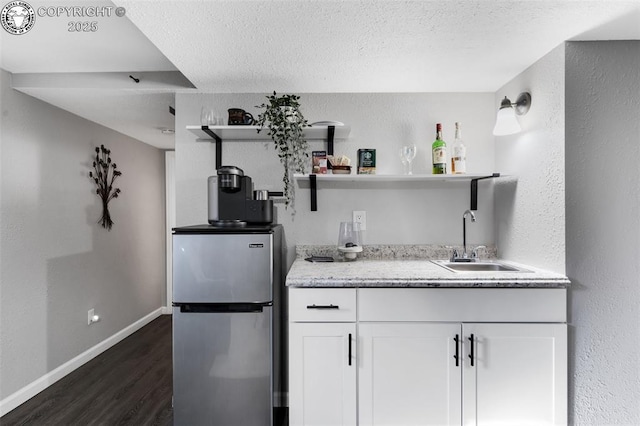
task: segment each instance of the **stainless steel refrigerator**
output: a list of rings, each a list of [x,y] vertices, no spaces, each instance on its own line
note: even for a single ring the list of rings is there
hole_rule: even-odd
[[[283,350],[281,337],[283,284],[282,261],[283,239],[281,225],[233,228],[199,225],[173,229],[173,404],[174,426],[219,425],[230,426],[273,425],[274,397],[284,383]]]

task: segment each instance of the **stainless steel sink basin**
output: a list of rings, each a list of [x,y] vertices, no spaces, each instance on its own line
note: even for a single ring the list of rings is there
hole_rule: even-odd
[[[452,262],[444,260],[435,260],[434,263],[444,268],[454,272],[531,272],[531,271],[502,263],[497,261],[486,262]]]

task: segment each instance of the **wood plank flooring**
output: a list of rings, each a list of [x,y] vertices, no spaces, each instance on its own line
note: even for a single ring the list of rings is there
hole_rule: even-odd
[[[111,426],[116,425],[139,426],[171,426],[173,422],[172,399],[172,315],[163,315],[65,377],[23,404],[0,418],[0,426]],[[287,408],[276,408],[274,415],[274,426],[288,426]]]
[[[144,327],[1,418],[0,426],[25,425],[58,425],[62,426],[81,425],[172,425],[173,417],[171,404],[172,392],[172,324],[170,315],[163,315]]]

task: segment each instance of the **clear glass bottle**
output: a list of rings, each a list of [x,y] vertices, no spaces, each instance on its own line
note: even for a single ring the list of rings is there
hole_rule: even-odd
[[[447,149],[446,142],[442,138],[442,124],[437,122],[436,127],[436,139],[432,145],[432,162],[433,166],[432,171],[433,174],[447,174]]]
[[[466,173],[466,147],[463,142],[461,134],[461,127],[459,122],[455,122],[455,138],[452,150],[451,163],[451,174],[462,174]]]

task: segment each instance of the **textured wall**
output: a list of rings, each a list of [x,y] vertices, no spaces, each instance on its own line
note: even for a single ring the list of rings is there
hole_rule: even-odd
[[[520,92],[527,91],[532,95],[532,107],[526,115],[518,117],[523,129],[520,134],[496,137],[495,149],[496,169],[515,177],[515,181],[499,181],[496,185],[495,203],[498,251],[502,257],[561,273],[565,273],[565,214],[564,149],[564,45],[560,45],[496,92],[495,106],[506,96],[514,102]]]
[[[572,376],[570,395],[573,407],[571,414],[576,425],[639,425],[640,419],[640,279],[640,41],[615,42],[571,42],[566,46],[566,209],[567,231],[567,274],[572,282],[570,309],[570,319],[574,328],[570,355]]]
[[[491,133],[495,111],[493,94],[303,94],[301,100],[303,113],[310,122],[322,120],[338,120],[351,125],[352,129],[349,140],[335,142],[335,153],[350,156],[355,166],[357,148],[373,148],[377,150],[378,174],[400,174],[402,169],[397,151],[404,142],[411,141],[418,145],[418,154],[414,164],[414,173],[430,173],[431,155],[430,146],[435,137],[435,122],[443,122],[445,140],[453,143],[454,121],[461,121],[468,150],[468,172],[493,172],[493,137]],[[469,183],[424,183],[345,184],[321,185],[318,194],[318,212],[309,212],[309,191],[301,188],[296,193],[296,214],[294,218],[282,205],[278,206],[279,222],[284,224],[289,248],[299,244],[337,244],[339,222],[351,220],[352,210],[367,210],[367,227],[365,242],[372,244],[414,243],[462,244],[462,214],[469,206]],[[241,107],[257,116],[259,109],[253,107],[265,101],[264,94],[176,94],[176,167],[177,223],[183,225],[205,222],[207,217],[206,200],[206,178],[215,173],[215,152],[213,144],[198,142],[193,134],[184,130],[186,125],[199,125],[201,105],[211,105],[226,117],[226,108]],[[230,142],[223,144],[223,164],[237,165],[253,178],[256,188],[281,191],[282,170],[271,143],[249,142]],[[468,240],[473,244],[494,243],[492,183],[485,181],[480,184],[480,202],[477,222],[468,226]],[[311,149],[326,149],[324,143],[314,142]]]
[[[1,89],[0,250],[0,400],[6,397],[163,305],[165,285],[164,190],[164,156],[161,151],[13,90],[10,86],[10,74],[1,70]],[[94,147],[103,144],[112,149],[112,157],[124,174],[116,183],[122,190],[121,197],[111,202],[111,212],[115,225],[110,233],[96,224],[100,216],[101,206],[88,172]],[[88,328],[87,310],[94,307],[102,320]]]

